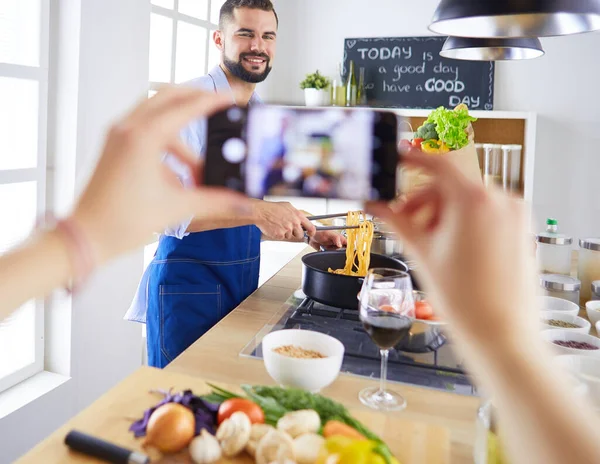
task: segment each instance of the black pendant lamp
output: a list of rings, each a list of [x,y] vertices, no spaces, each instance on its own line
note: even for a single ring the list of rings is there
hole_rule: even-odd
[[[441,0],[429,28],[433,32],[450,36],[480,38],[504,38],[560,36],[600,30],[600,0]]]
[[[475,38],[449,37],[446,41],[440,53],[442,57],[454,59],[476,61],[493,61],[533,59],[544,55],[544,51],[538,38],[500,39],[487,39]]]

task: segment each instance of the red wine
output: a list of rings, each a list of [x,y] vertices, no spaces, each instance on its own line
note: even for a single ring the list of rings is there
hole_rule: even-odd
[[[408,317],[395,313],[386,313],[382,312],[370,314],[367,317],[361,316],[364,328],[374,342],[379,348],[384,350],[392,348],[404,338],[408,333],[412,325],[412,321]]]

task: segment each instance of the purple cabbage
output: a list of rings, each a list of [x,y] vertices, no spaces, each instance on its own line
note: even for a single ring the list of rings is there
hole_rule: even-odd
[[[145,436],[148,423],[153,412],[162,405],[169,403],[178,403],[188,408],[194,413],[195,419],[195,434],[198,435],[203,428],[212,434],[216,433],[217,415],[219,404],[210,403],[193,394],[191,390],[186,390],[180,393],[173,394],[171,390],[167,391],[156,391],[164,396],[163,400],[156,405],[146,410],[142,418],[132,424],[129,429],[137,438]]]

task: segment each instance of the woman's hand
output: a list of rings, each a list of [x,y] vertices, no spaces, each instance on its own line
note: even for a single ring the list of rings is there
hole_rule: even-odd
[[[527,337],[537,338],[537,315],[535,309],[535,271],[528,234],[528,214],[523,204],[499,192],[486,190],[483,185],[469,180],[453,165],[442,157],[432,157],[413,152],[403,157],[403,163],[426,171],[432,177],[431,184],[412,195],[393,209],[383,204],[370,205],[370,212],[392,225],[404,241],[410,253],[419,262],[419,279],[430,296],[433,305],[460,335],[461,345],[464,341],[470,346],[498,348],[498,343],[511,342]]]
[[[250,208],[248,200],[243,196],[224,189],[201,187],[200,182],[201,163],[179,140],[179,130],[194,119],[209,115],[231,103],[227,97],[183,87],[170,87],[160,91],[153,97],[142,102],[127,116],[112,127],[107,137],[104,149],[91,180],[80,198],[72,216],[83,230],[90,242],[98,264],[118,254],[149,242],[152,234],[192,216],[201,218],[215,212],[230,211],[233,215],[247,212]],[[184,188],[171,170],[161,162],[165,152],[171,153],[188,166],[192,172],[197,173],[198,188]]]

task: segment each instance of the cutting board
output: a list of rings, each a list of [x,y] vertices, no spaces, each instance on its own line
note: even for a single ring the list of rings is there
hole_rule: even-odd
[[[161,457],[160,453],[142,449],[140,439],[136,439],[128,429],[131,423],[142,416],[144,411],[160,401],[160,395],[148,393],[152,390],[160,389],[165,390],[172,388],[177,391],[191,389],[196,394],[209,393],[209,388],[205,382],[218,383],[205,379],[179,374],[144,366],[107,393],[49,437],[17,462],[21,464],[28,463],[99,463],[102,462],[70,451],[63,443],[66,435],[70,430],[75,429],[98,437],[124,447],[146,453],[157,463],[192,463],[186,451],[175,456]],[[441,427],[402,419],[402,413],[382,414],[363,407],[349,410],[353,415],[385,440],[401,464],[446,464],[450,462],[450,439],[448,430]],[[255,461],[244,454],[232,459],[223,459],[220,464],[251,464]],[[235,392],[240,391],[239,386],[217,383],[221,386]]]

